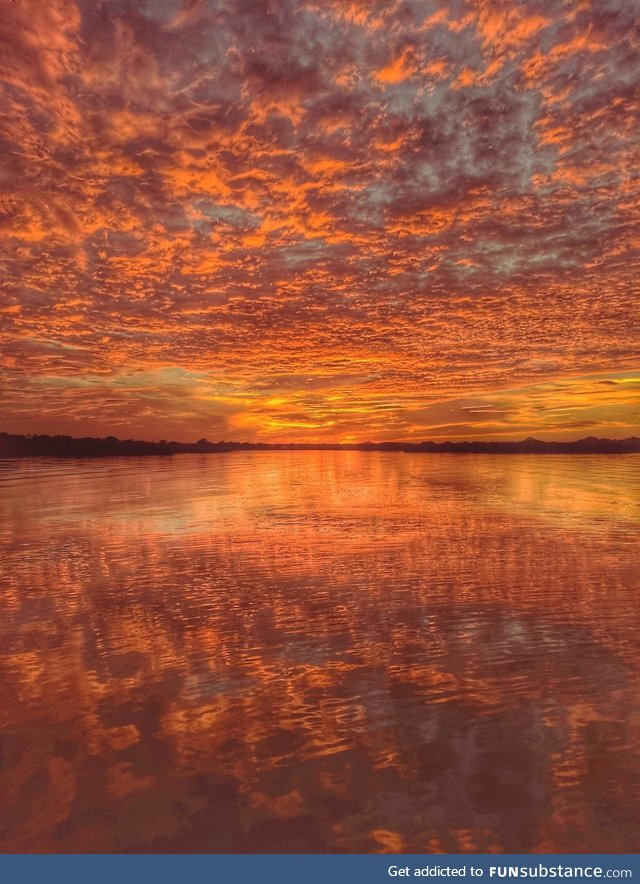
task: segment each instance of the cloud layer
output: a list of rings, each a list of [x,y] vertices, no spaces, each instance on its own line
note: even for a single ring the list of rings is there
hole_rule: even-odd
[[[0,217],[5,295],[1,299],[3,429],[184,438],[334,439],[515,436],[534,431],[543,436],[626,435],[638,430],[640,195],[640,13],[624,0],[603,0],[599,3],[405,0],[393,3],[166,0],[22,0],[0,0],[3,68],[0,173]]]

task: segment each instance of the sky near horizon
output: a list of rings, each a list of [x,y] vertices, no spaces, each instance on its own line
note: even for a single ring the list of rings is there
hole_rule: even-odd
[[[640,7],[635,0],[529,0],[406,0],[382,2],[331,0],[0,0],[0,255],[0,430],[146,438],[340,441],[640,435]]]

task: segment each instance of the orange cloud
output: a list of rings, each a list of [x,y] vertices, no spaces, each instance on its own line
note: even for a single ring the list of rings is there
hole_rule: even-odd
[[[627,4],[607,0],[605,11],[563,2],[558,5],[464,2],[456,14],[428,0],[382,6],[287,1],[270,16],[255,5],[241,15],[230,0],[213,13],[209,4],[94,5],[73,0],[15,5],[2,0],[4,53],[0,221],[4,266],[1,319],[3,429],[186,438],[224,435],[229,438],[408,439],[433,434],[519,436],[524,433],[628,435],[638,429],[627,386],[589,383],[585,395],[568,394],[554,412],[542,392],[538,411],[526,405],[532,395],[574,377],[611,378],[639,367],[637,266],[640,199],[632,171],[640,160],[634,122],[639,112],[637,46]],[[479,397],[494,405],[470,412],[455,404]]]

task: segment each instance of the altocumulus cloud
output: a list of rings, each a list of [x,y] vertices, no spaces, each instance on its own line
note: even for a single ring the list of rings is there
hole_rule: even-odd
[[[189,0],[0,0],[2,83],[0,202],[4,293],[1,299],[3,428],[17,431],[112,432],[150,436],[331,439],[541,434],[579,436],[588,426],[618,437],[638,429],[640,202],[639,198],[640,16],[636,5],[623,0],[577,3],[560,0],[485,0],[374,2],[279,0]]]

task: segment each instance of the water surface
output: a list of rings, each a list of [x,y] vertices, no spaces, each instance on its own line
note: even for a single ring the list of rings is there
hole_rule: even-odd
[[[236,452],[228,454],[89,461],[0,461],[0,847],[5,851],[353,852],[385,851],[638,852],[640,807],[640,457],[429,455],[371,452]]]

